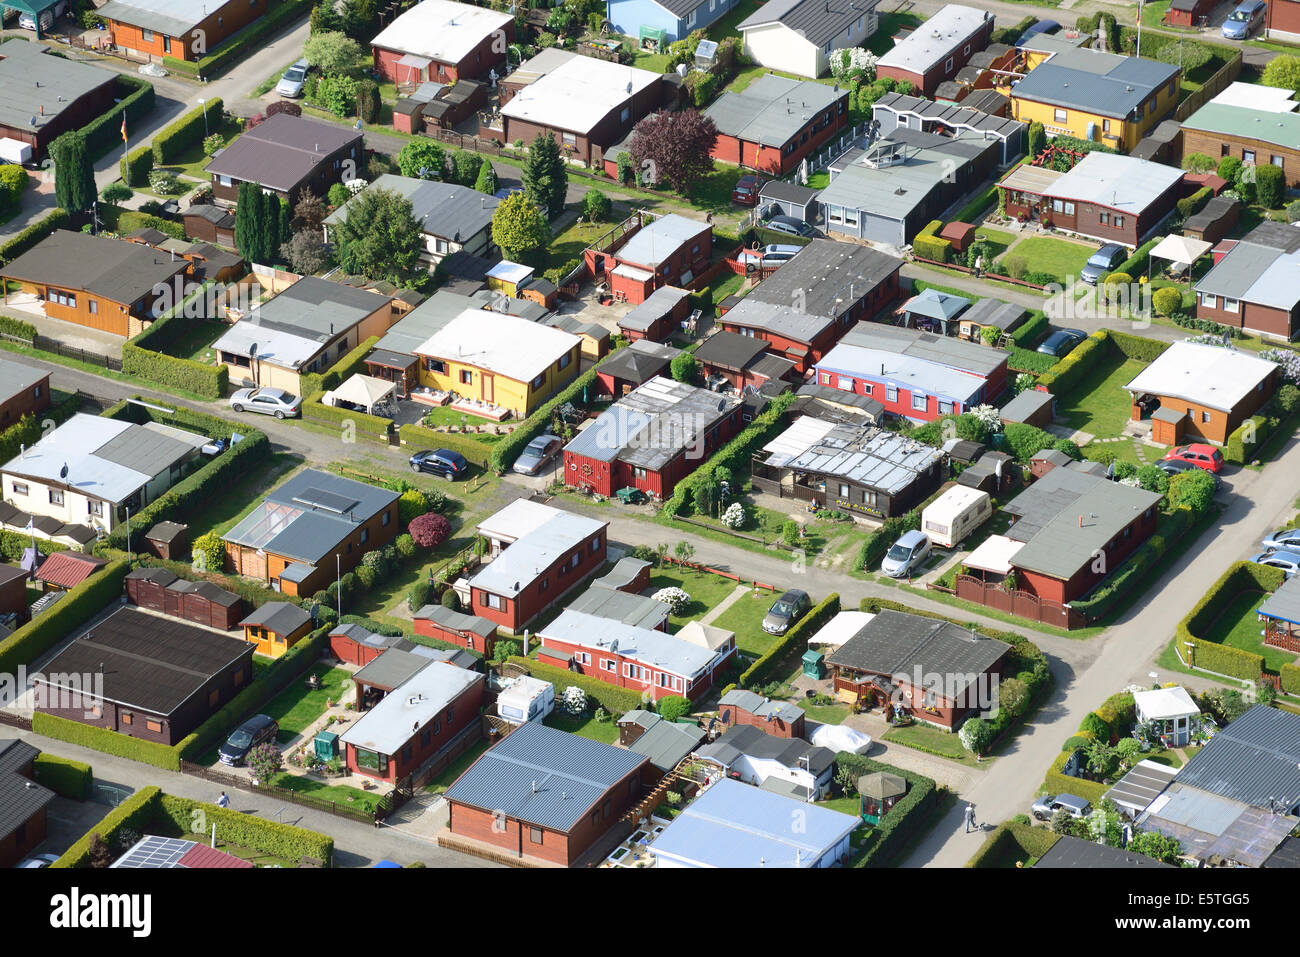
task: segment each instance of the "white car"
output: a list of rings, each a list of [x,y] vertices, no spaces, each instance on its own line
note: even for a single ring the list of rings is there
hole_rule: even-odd
[[[757,263],[773,264],[786,262],[793,258],[802,248],[796,245],[784,244],[769,244],[757,250],[746,250],[737,255],[737,261],[742,264],[751,263]]]
[[[273,415],[278,419],[298,416],[303,399],[284,390],[276,388],[265,388],[253,389],[238,390],[230,399],[230,407],[237,413],[247,411]]]
[[[277,95],[288,98],[296,98],[303,95],[303,88],[309,65],[307,59],[300,59],[289,66],[276,85],[275,90]]]
[[[46,853],[37,854],[20,862],[16,867],[21,869],[47,868],[59,859],[58,855]]]

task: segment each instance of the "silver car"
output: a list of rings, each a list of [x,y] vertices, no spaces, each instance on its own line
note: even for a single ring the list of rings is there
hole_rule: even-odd
[[[288,98],[296,98],[303,95],[303,88],[309,65],[307,59],[299,59],[288,68],[277,83],[275,91],[278,95]]]
[[[757,264],[761,262],[771,264],[787,262],[802,250],[801,246],[789,244],[769,244],[756,250],[745,250],[737,256],[737,261],[743,264],[752,262]]]
[[[513,468],[515,472],[527,475],[536,475],[543,467],[549,461],[559,452],[563,444],[560,438],[552,434],[545,434],[532,439],[514,463]]]
[[[238,390],[230,399],[230,405],[233,411],[238,412],[250,411],[273,415],[278,419],[299,416],[302,402],[301,398],[279,388],[252,388]]]
[[[921,531],[906,531],[890,548],[882,561],[881,570],[884,574],[892,578],[910,577],[915,570],[923,565],[930,555],[931,545],[930,538]]]
[[[1049,821],[1056,811],[1064,810],[1075,818],[1081,818],[1087,815],[1091,809],[1090,802],[1078,796],[1066,793],[1062,793],[1054,796],[1047,795],[1034,802],[1031,808],[1031,812],[1038,821]]]
[[[1300,529],[1285,529],[1263,539],[1262,546],[1269,551],[1275,550],[1300,551]]]
[[[1279,549],[1266,552],[1253,556],[1249,561],[1283,570],[1286,579],[1290,579],[1300,572],[1300,551]]]

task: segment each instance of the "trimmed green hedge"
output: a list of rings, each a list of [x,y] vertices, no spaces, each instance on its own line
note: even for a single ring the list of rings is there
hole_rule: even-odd
[[[1178,215],[1185,220],[1198,212],[1208,201],[1212,195],[1210,187],[1206,186],[1177,201],[1176,208]]]
[[[158,799],[161,794],[161,788],[150,785],[135,792],[106,814],[104,818],[70,847],[52,864],[51,868],[86,868],[89,864],[91,836],[97,834],[111,846],[120,830],[128,829],[139,834],[148,833],[153,820]]]
[[[484,468],[489,467],[501,445],[508,441],[520,429],[491,446],[461,434],[438,432],[418,424],[404,424],[398,429],[403,444],[410,446],[416,450],[444,448],[461,453],[471,464]]]
[[[919,257],[946,263],[950,259],[952,250],[951,243],[947,240],[939,238],[937,234],[944,224],[941,220],[933,220],[914,237],[912,245],[914,254]]]
[[[1082,379],[1096,368],[1109,352],[1109,344],[1107,330],[1100,330],[1091,335],[1055,364],[1039,378],[1038,384],[1059,397],[1064,396],[1079,385]]]
[[[42,614],[26,623],[0,642],[0,673],[15,673],[19,666],[29,665],[123,594],[123,584],[129,565],[122,560],[108,564],[72,589],[59,601]]]
[[[768,677],[774,668],[796,648],[802,646],[806,648],[807,640],[831,618],[840,611],[840,598],[838,593],[832,593],[790,628],[770,649],[751,664],[749,668],[740,675],[739,682],[743,687],[750,687]]]
[[[338,425],[351,423],[361,437],[386,442],[393,425],[390,419],[344,408],[324,404],[325,391],[318,391],[304,399],[301,408],[302,417]]]
[[[20,454],[23,446],[30,446],[43,436],[43,423],[48,420],[60,425],[72,416],[80,407],[81,399],[74,393],[67,393],[65,397],[42,411],[39,418],[30,414],[24,416],[16,423],[0,433],[0,462],[6,462]]]
[[[1283,664],[1279,670],[1281,679],[1282,690],[1290,694],[1296,695],[1300,695],[1300,666],[1293,664]]]
[[[1035,309],[1031,313],[1029,318],[1010,334],[1019,349],[1032,349],[1048,331],[1049,321],[1044,311]]]
[[[1041,858],[1061,837],[1049,829],[1015,821],[1008,821],[998,826],[977,852],[964,866],[968,868],[987,868],[999,866],[998,861],[1016,855],[1015,850],[1031,858]]]
[[[142,228],[151,228],[156,229],[175,239],[182,241],[186,240],[183,224],[135,210],[125,210],[118,216],[117,230],[120,235],[128,235]]]
[[[163,67],[176,72],[209,80],[217,77],[250,54],[263,47],[268,36],[299,16],[307,14],[316,0],[281,0],[277,6],[275,0],[267,0],[268,10],[263,16],[221,43],[212,51],[197,61],[188,61],[167,56],[163,58]]]
[[[121,148],[121,128],[124,110],[129,137],[138,120],[152,111],[156,100],[153,84],[141,77],[128,74],[120,74],[116,77],[115,94],[116,101],[111,108],[81,129],[84,136],[87,153],[92,160],[97,160],[111,150]]]
[[[182,390],[211,399],[219,399],[225,397],[228,387],[228,367],[223,364],[213,365],[171,355],[165,351],[191,320],[183,315],[183,303],[179,303],[174,309],[152,323],[133,338],[126,341],[122,348],[122,372],[135,375],[166,388]]]
[[[559,667],[517,656],[510,656],[509,662],[520,666],[539,679],[552,682],[555,686],[557,698],[569,684],[579,687],[590,697],[612,714],[623,714],[629,711],[649,707],[643,700],[639,692],[607,683],[596,677],[575,673]]]
[[[1148,363],[1154,361],[1169,347],[1170,343],[1145,337],[1108,329],[1107,334],[1110,344],[1114,347],[1127,359],[1132,359]]]
[[[85,763],[42,752],[34,760],[34,779],[59,795],[83,802],[92,796],[93,780],[93,772],[91,766]]]
[[[26,548],[30,547],[31,537],[22,532],[4,530],[0,530],[0,555],[7,561],[15,564],[20,562]],[[58,551],[70,550],[69,546],[54,541],[42,540],[41,549],[47,554]]]
[[[143,740],[106,729],[85,724],[48,713],[38,711],[33,714],[32,730],[37,734],[74,744],[107,754],[140,762],[171,771],[179,771],[179,752],[176,748],[156,742]]]
[[[28,322],[4,315],[0,315],[0,332],[24,339],[29,342],[33,341],[37,333],[35,326]]]
[[[69,221],[69,215],[66,210],[56,206],[43,217],[37,220],[0,245],[0,265],[6,265],[33,247],[56,230],[67,225]]]
[[[1286,578],[1282,570],[1248,561],[1238,561],[1233,564],[1201,598],[1176,628],[1177,651],[1185,656],[1191,643],[1191,665],[1221,674],[1252,681],[1258,680],[1264,669],[1264,656],[1205,640],[1200,636],[1242,592],[1252,590],[1274,592]]]
[[[1149,253],[1159,242],[1161,238],[1157,237],[1143,244],[1137,248],[1132,256],[1111,272],[1121,272],[1133,277],[1135,282],[1139,276],[1146,274],[1149,262]]]
[[[168,822],[183,835],[211,835],[211,827],[215,822],[218,839],[294,862],[304,856],[321,860],[327,868],[332,865],[334,846],[333,837],[306,829],[269,820],[212,804],[161,792],[156,802],[154,818],[155,823]],[[197,820],[203,821],[201,832],[194,827]]]
[[[585,391],[595,386],[597,374],[601,367],[618,350],[613,350],[602,360],[578,376],[567,386],[523,420],[512,433],[493,445],[489,460],[490,467],[499,474],[505,473],[531,440],[544,431],[551,422],[552,412],[565,402],[580,401]],[[462,454],[466,454],[463,449],[457,448]]]
[[[1269,436],[1276,421],[1265,415],[1255,415],[1246,420],[1229,435],[1223,454],[1227,462],[1240,465],[1253,460],[1254,451]],[[1247,441],[1247,435],[1253,430],[1253,441]]]
[[[119,163],[121,175],[124,183],[135,190],[149,185],[148,175],[154,166],[153,150],[149,144],[131,151]]]
[[[855,863],[854,867],[883,867],[889,865],[907,842],[925,823],[938,804],[938,795],[935,782],[931,779],[907,770],[888,765],[857,754],[841,752],[835,757],[838,768],[852,771],[855,779],[869,773],[884,772],[900,776],[908,782],[907,793],[884,815],[876,829],[876,840]]]
[[[1060,753],[1050,766],[1045,778],[1044,786],[1053,795],[1064,793],[1074,794],[1085,799],[1095,806],[1099,804],[1111,785],[1070,776],[1064,773],[1064,768],[1074,754],[1073,750],[1065,750]]]
[[[954,216],[953,221],[971,224],[983,213],[995,204],[997,200],[997,187],[995,182],[976,196]]]
[[[155,134],[152,143],[153,162],[160,166],[173,163],[188,149],[202,143],[205,131],[212,123],[215,116],[215,124],[219,129],[223,110],[223,100],[219,97],[212,97],[205,103],[189,111]],[[205,109],[208,117],[205,121]]]

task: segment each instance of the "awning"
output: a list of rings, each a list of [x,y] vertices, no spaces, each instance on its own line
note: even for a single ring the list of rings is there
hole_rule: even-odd
[[[1007,575],[1011,570],[1011,560],[1025,544],[1000,535],[993,535],[984,541],[968,556],[962,562],[965,566],[1000,575]]]
[[[1177,264],[1190,265],[1211,249],[1211,244],[1202,240],[1171,234],[1163,239],[1149,254],[1151,258],[1165,259]]]
[[[653,278],[653,273],[635,267],[627,264],[621,264],[612,270],[612,274],[620,277],[629,279],[640,282],[646,282]]]
[[[876,616],[870,613],[857,611],[844,611],[837,614],[812,636],[808,640],[808,646],[823,646],[838,648],[853,637],[869,622]],[[813,419],[809,416],[803,419]]]
[[[426,68],[431,64],[432,60],[428,58],[408,53],[399,58],[396,65],[422,70]]]
[[[363,408],[367,413],[395,391],[396,383],[362,374],[354,374],[339,387],[326,393],[323,404],[338,405],[340,400],[350,402]]]

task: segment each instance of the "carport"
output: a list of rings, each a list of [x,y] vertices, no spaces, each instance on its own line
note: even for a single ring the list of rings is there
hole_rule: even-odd
[[[31,16],[35,25],[36,39],[43,39],[42,26],[42,13],[55,7],[60,0],[6,0],[0,6],[4,10],[17,10],[20,15],[25,13]],[[49,21],[49,25],[53,24],[54,18],[52,12]]]

